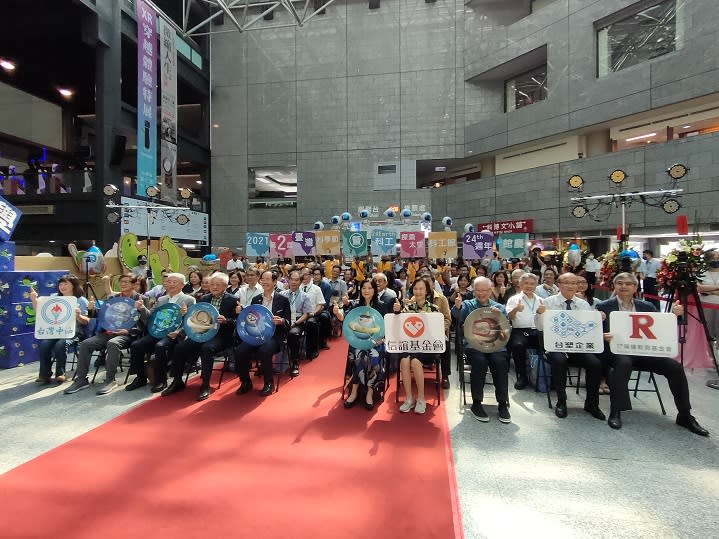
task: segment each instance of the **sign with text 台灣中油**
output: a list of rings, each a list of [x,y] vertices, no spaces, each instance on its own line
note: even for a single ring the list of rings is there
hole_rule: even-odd
[[[615,311],[610,313],[610,331],[612,338],[609,342],[610,349],[613,353],[625,355],[674,357],[679,353],[677,319],[674,313],[634,312]]]
[[[372,231],[371,240],[371,246],[373,255],[396,255],[396,232],[385,230],[377,229]]]
[[[157,60],[158,56],[157,13],[143,0],[136,0],[136,14],[138,31],[137,52],[137,146],[137,193],[141,196],[145,196],[147,188],[157,184]]]
[[[366,256],[368,251],[367,238],[367,231],[362,231],[342,230],[342,253],[346,256]]]
[[[337,256],[341,255],[340,230],[318,230],[314,232],[315,236],[316,248],[317,254],[324,255],[332,255]]]
[[[292,256],[291,247],[291,243],[293,240],[293,235],[290,233],[269,233],[269,240],[270,244],[269,255],[272,258],[287,258]]]
[[[19,221],[22,214],[18,209],[1,196],[0,197],[0,240],[5,241],[9,241],[16,226]]]
[[[420,231],[414,232],[400,232],[399,236],[400,252],[400,256],[403,258],[421,258],[426,256],[426,253],[424,232]]]
[[[528,248],[529,234],[525,233],[521,233],[519,234],[500,234],[498,237],[498,242],[499,256],[503,258],[520,258],[528,254]]]
[[[250,257],[267,256],[269,252],[269,233],[248,233],[246,235],[246,256]]]
[[[493,248],[494,236],[490,233],[483,233],[474,232],[470,233],[465,233],[463,237],[463,258],[470,260],[482,259],[491,255]]]
[[[292,240],[290,243],[290,250],[291,256],[307,256],[316,254],[315,232],[310,231],[304,232],[297,231],[292,233]]]
[[[385,328],[385,347],[387,352],[398,353],[410,352],[419,353],[444,353],[445,347],[444,316],[440,313],[434,312],[388,314],[384,316]]]
[[[548,310],[543,313],[542,318],[544,345],[546,352],[587,353],[601,353],[604,349],[603,331],[601,315],[598,311],[590,310]]]
[[[479,224],[476,229],[481,231],[486,230],[496,234],[505,233],[533,233],[533,219],[525,219],[523,220],[519,220],[503,221]]]
[[[457,237],[455,232],[447,231],[443,231],[441,232],[430,232],[428,236],[427,247],[428,245],[428,256],[435,259],[440,258],[456,258],[457,254]]]
[[[75,336],[76,328],[76,319],[75,310],[78,306],[78,299],[74,296],[40,296],[37,300],[35,327],[35,338],[40,339],[70,339]]]

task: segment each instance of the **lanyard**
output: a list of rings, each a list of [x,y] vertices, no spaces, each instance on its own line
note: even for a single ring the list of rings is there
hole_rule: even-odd
[[[527,300],[526,296],[522,295],[522,300],[527,306],[533,314],[535,313],[536,297],[534,297],[532,302],[530,306],[530,304]]]

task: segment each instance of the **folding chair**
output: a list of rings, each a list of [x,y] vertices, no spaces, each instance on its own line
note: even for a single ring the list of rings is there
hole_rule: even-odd
[[[385,350],[380,360],[380,369],[378,376],[382,375],[384,379],[384,382],[380,390],[375,385],[374,389],[374,394],[373,398],[375,403],[383,402],[390,383],[390,376],[388,366],[388,355]],[[351,381],[353,376],[354,366],[348,354],[346,361],[344,377],[341,397],[343,401],[351,390]],[[363,395],[359,395],[358,398],[364,398]],[[366,374],[366,379],[368,379],[368,374]]]
[[[424,380],[427,380],[426,374],[434,372],[435,376],[436,402],[437,407],[441,402],[441,395],[442,391],[441,384],[441,359],[439,354],[435,354],[435,358],[433,363],[433,367],[428,367],[423,365],[423,370],[425,375]],[[396,374],[396,389],[395,400],[398,404],[401,382],[401,370],[398,366]],[[400,361],[402,356],[400,353]]]
[[[636,378],[630,378],[630,382],[634,381],[635,383],[633,394],[636,399],[637,397],[637,392],[647,392],[656,393],[663,416],[666,415],[666,412],[653,372],[649,372],[649,377],[647,380],[647,384],[653,384],[653,389],[650,387],[646,389],[639,389],[639,385],[642,373],[646,371],[636,370],[637,375]]]

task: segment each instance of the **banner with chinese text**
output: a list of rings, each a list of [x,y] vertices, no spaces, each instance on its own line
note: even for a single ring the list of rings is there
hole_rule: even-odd
[[[371,250],[373,255],[396,255],[396,235],[394,231],[390,231],[379,229],[375,230],[372,230],[371,241]]]
[[[160,129],[161,146],[160,150],[162,186],[161,193],[161,199],[172,203],[176,202],[178,197],[177,176],[177,69],[176,34],[174,29],[165,19],[159,18],[160,48],[161,102]]]
[[[428,254],[429,258],[437,259],[438,258],[457,258],[457,237],[455,232],[447,231],[441,232],[430,232],[428,236]]]
[[[529,234],[525,233],[521,233],[519,234],[501,234],[498,236],[499,248],[499,256],[503,258],[520,258],[528,255],[528,248]]]
[[[618,311],[610,313],[610,331],[613,337],[609,343],[610,349],[614,354],[645,356],[675,357],[679,352],[678,339],[677,316],[671,313],[635,312],[623,312]]]
[[[485,230],[495,233],[493,234],[508,233],[533,233],[533,219],[526,219],[522,220],[503,221],[479,224],[477,230],[481,231]]]
[[[290,233],[270,233],[269,236],[270,245],[269,254],[270,258],[288,258],[292,256],[291,249],[291,243],[293,239],[293,235]]]
[[[146,191],[149,186],[157,184],[157,55],[157,35],[156,26],[157,16],[155,11],[146,4],[144,0],[136,0],[136,15],[138,27],[137,60],[138,93],[137,108],[137,195],[146,197]]]
[[[463,258],[470,260],[482,259],[491,255],[493,248],[494,236],[490,233],[481,233],[473,232],[471,233],[465,233],[463,237]]]
[[[426,256],[425,242],[424,233],[420,231],[418,232],[400,232],[400,256],[403,258],[420,258]]]
[[[442,314],[437,312],[389,314],[384,316],[385,328],[385,346],[387,351],[395,353],[412,351],[420,353],[443,353],[445,349],[444,319]]]
[[[367,231],[360,231],[342,230],[342,253],[346,256],[366,256],[368,252],[367,245]]]
[[[604,349],[602,321],[600,312],[592,310],[588,311],[578,310],[560,310],[558,311],[546,311],[542,314],[541,325],[543,329],[544,347],[547,352],[568,352],[601,353]]]
[[[268,255],[269,251],[269,233],[246,233],[246,257],[263,257]]]
[[[340,241],[340,230],[319,230],[314,232],[315,236],[316,250],[317,254],[324,255],[331,255],[338,256],[341,254]]]
[[[292,240],[290,244],[290,250],[291,256],[307,256],[316,254],[315,236],[315,232],[310,231],[308,232],[300,231],[292,232]]]

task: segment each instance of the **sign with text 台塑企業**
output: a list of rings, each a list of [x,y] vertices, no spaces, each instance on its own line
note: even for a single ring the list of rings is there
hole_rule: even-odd
[[[5,241],[9,241],[16,226],[19,221],[22,214],[18,209],[1,196],[0,197],[0,240]]]
[[[457,254],[457,236],[455,232],[447,231],[442,231],[440,232],[430,232],[428,236],[427,247],[428,245],[428,256],[433,259],[442,258],[456,258]]]
[[[380,229],[376,229],[371,231],[371,247],[373,255],[396,255],[396,232]]]
[[[482,259],[492,255],[494,238],[493,234],[484,232],[472,232],[463,234],[463,258],[470,260],[475,260]]]
[[[424,232],[420,231],[414,232],[400,232],[399,236],[400,252],[400,257],[405,258],[421,258],[426,256],[425,239]]]
[[[75,336],[76,328],[76,315],[75,311],[78,306],[78,299],[74,296],[42,296],[37,298],[36,316],[35,325],[35,338],[40,339],[70,339]]]
[[[315,232],[311,231],[297,231],[292,233],[292,240],[290,243],[290,250],[291,256],[307,256],[316,254]]]
[[[267,256],[269,252],[269,233],[252,233],[248,232],[246,235],[246,256],[250,257]]]
[[[341,254],[340,230],[315,230],[315,234],[316,250],[318,255],[331,255],[338,256]]]
[[[440,313],[434,312],[388,314],[384,316],[385,330],[385,345],[387,352],[396,353],[410,352],[419,353],[444,353],[445,347],[444,316]]]
[[[542,315],[542,321],[545,351],[550,352],[583,353],[601,353],[604,349],[603,331],[601,315],[598,311],[590,310],[547,310]]]
[[[368,251],[367,238],[367,231],[362,231],[342,230],[342,253],[346,256],[366,256]]]
[[[614,354],[645,356],[675,357],[679,353],[678,338],[677,317],[672,313],[636,312],[615,311],[610,313],[610,331],[612,338],[609,342],[610,349]]]
[[[529,234],[525,233],[521,233],[519,234],[500,234],[498,237],[498,242],[499,256],[503,258],[520,258],[528,254],[528,248]]]

